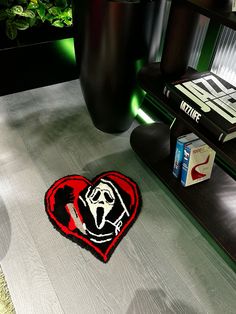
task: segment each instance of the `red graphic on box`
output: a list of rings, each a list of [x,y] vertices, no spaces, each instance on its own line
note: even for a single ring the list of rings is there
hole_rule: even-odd
[[[196,165],[192,168],[191,173],[192,180],[196,180],[200,178],[202,178],[206,176],[206,174],[204,173],[199,172],[196,168],[198,168],[200,166],[204,165],[208,163],[210,158],[210,155],[208,155],[205,161]]]

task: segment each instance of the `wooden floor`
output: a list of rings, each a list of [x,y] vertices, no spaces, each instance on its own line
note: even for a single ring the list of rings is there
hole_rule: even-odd
[[[184,313],[188,314],[205,313],[236,313],[236,274],[215,249],[199,231],[185,212],[155,176],[138,158],[132,150],[129,143],[130,130],[120,135],[106,134],[94,128],[84,103],[78,79],[70,82],[0,97],[0,262],[5,275],[17,314],[41,314],[60,313],[73,314],[114,313],[121,314]],[[60,177],[70,174],[79,174],[91,179],[102,171],[117,170],[131,177],[139,184],[143,197],[143,207],[139,218],[122,241],[107,264],[103,264],[90,253],[60,235],[51,225],[44,210],[44,194],[51,184]]]

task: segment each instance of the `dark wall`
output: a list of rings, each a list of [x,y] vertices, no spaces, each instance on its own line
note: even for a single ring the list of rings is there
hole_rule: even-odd
[[[18,47],[14,42],[10,43],[10,47],[5,46],[0,48],[0,95],[8,94],[39,87],[58,83],[78,78],[78,73],[76,70],[76,64],[74,59],[69,57],[69,56],[65,50],[61,48],[63,45],[60,38],[67,37],[69,33],[61,32],[60,34],[57,30],[52,32],[52,34],[44,33],[36,33],[26,34],[22,37],[20,43],[18,40]],[[72,45],[70,49],[74,49]]]

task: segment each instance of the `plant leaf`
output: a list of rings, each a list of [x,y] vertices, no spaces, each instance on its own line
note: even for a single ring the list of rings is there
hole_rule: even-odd
[[[28,10],[32,9],[36,9],[40,6],[39,5],[38,3],[30,2],[27,7],[27,9],[30,9]]]
[[[6,8],[6,13],[8,17],[14,17],[16,15],[9,7],[7,10]]]
[[[54,16],[48,13],[47,15],[46,13],[45,19],[51,23],[52,23],[55,18]]]
[[[51,15],[55,16],[59,16],[61,13],[61,9],[58,7],[52,6],[54,7],[49,8],[48,11]]]
[[[35,13],[31,10],[26,9],[26,10],[22,12],[21,16],[27,17],[32,19],[33,18],[35,17]]]
[[[53,7],[53,3],[45,3],[45,7],[47,10],[52,7]]]
[[[1,11],[0,9],[0,21],[5,20],[8,16],[5,10],[6,9],[2,9]]]
[[[72,19],[72,8],[66,8],[63,13],[65,13],[67,16],[68,17]]]
[[[12,22],[7,21],[6,26],[6,34],[9,39],[14,40],[17,36],[17,31],[16,27],[12,24]]]
[[[16,5],[12,7],[11,10],[11,11],[15,14],[21,15],[21,14],[23,11],[23,7],[19,5]]]
[[[36,24],[37,18],[35,17],[29,20],[29,26],[32,27]]]
[[[63,20],[63,21],[66,25],[67,26],[71,26],[72,24],[72,20],[65,20],[67,19]]]
[[[62,12],[59,16],[61,19],[66,20],[64,19],[68,20],[72,20],[71,13],[70,11],[66,11]]]
[[[37,12],[42,21],[45,21],[45,10],[46,12],[45,7],[41,2],[39,5],[39,9],[38,7]]]
[[[22,20],[23,19],[19,20],[15,20],[14,22],[14,26],[19,30],[25,30],[29,28],[29,24],[26,20]]]
[[[64,26],[64,24],[59,20],[55,20],[52,24],[52,26],[59,27],[59,28],[63,28]]]

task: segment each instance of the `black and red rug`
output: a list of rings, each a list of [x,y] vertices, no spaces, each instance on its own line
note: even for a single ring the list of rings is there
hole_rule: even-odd
[[[60,233],[81,246],[91,251],[97,257],[104,262],[108,261],[120,241],[125,235],[136,219],[141,209],[141,195],[138,186],[133,180],[118,172],[113,171],[100,174],[92,182],[80,175],[72,175],[64,177],[58,180],[50,187],[45,196],[45,207],[50,220],[54,226]]]

